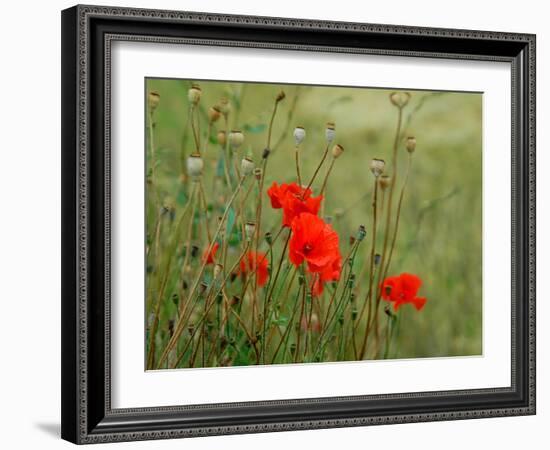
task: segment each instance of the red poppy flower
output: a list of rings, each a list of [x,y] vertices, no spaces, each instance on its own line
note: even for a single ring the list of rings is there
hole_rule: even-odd
[[[258,252],[248,251],[245,256],[241,259],[240,264],[240,273],[243,274],[251,273],[255,271],[256,275],[257,283],[259,287],[263,287],[266,283],[269,275],[268,270],[268,261],[264,253]]]
[[[340,254],[338,254],[323,270],[323,271],[318,274],[314,275],[311,287],[311,291],[313,296],[317,297],[323,294],[324,288],[325,283],[331,281],[337,281],[340,277],[342,261]]]
[[[284,183],[279,186],[275,181],[267,192],[270,198],[273,209],[283,209],[283,226],[290,227],[293,219],[301,213],[306,212],[316,215],[318,213],[323,196],[312,197],[312,189],[300,187],[295,183],[286,184]]]
[[[214,264],[215,262],[215,257],[219,247],[219,243],[215,242],[213,246],[211,247],[210,251],[208,251],[209,249],[207,248],[203,255],[203,260],[207,265],[210,264]]]
[[[339,248],[339,239],[338,235],[331,226],[315,215],[308,213],[302,213],[292,221],[292,233],[289,245],[289,258],[294,265],[298,266],[306,261],[309,272],[316,273],[321,280],[335,279],[340,273],[338,260],[341,259]]]
[[[422,280],[418,276],[407,273],[403,273],[400,275],[386,278],[383,282],[381,287],[382,291],[382,298],[387,301],[393,302],[394,310],[397,311],[400,306],[407,303],[411,303],[417,310],[421,310],[424,306],[427,300],[425,297],[417,297],[418,290],[422,284]]]

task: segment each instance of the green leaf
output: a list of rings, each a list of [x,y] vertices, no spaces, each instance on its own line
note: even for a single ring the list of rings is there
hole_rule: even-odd
[[[254,134],[256,133],[260,133],[267,129],[267,124],[257,124],[253,125],[249,124],[245,124],[243,127],[246,132]]]

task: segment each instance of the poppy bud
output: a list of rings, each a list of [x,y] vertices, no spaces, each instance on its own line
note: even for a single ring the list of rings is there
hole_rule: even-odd
[[[388,304],[384,309],[385,314],[389,316],[391,318],[395,317],[394,316],[394,315],[391,310]]]
[[[387,175],[383,175],[379,177],[379,185],[382,190],[385,190],[390,186],[391,182],[391,177],[390,177]]]
[[[252,222],[250,221],[245,223],[245,233],[247,240],[251,240],[255,232],[256,226],[255,222]]]
[[[413,153],[415,151],[416,147],[416,138],[414,137],[408,137],[407,140],[406,145],[406,149],[409,153]]]
[[[223,115],[227,115],[230,111],[231,110],[231,106],[227,98],[226,97],[222,97],[218,105],[218,108]]]
[[[243,144],[244,140],[244,134],[239,130],[232,130],[229,134],[229,143],[232,149],[235,150],[238,148]]]
[[[151,91],[148,96],[148,106],[150,110],[151,113],[153,113],[155,109],[156,109],[160,102],[160,96],[158,92],[156,91]]]
[[[338,317],[338,322],[341,326],[344,322],[344,315],[342,314],[341,313]]]
[[[217,138],[218,144],[222,146],[223,147],[225,147],[227,139],[226,132],[222,130],[217,133]]]
[[[360,225],[358,230],[357,239],[358,241],[362,241],[366,236],[366,229],[364,225]]]
[[[191,257],[194,258],[197,256],[198,252],[199,249],[197,245],[192,245],[191,250]]]
[[[197,84],[193,84],[189,90],[188,91],[188,99],[191,104],[196,105],[199,103],[201,96],[202,92],[200,86]]]
[[[294,343],[293,342],[290,346],[290,351],[292,355],[294,355],[296,351],[296,344]]]
[[[299,126],[294,129],[294,130],[293,134],[295,142],[297,146],[301,144],[305,138],[306,137],[306,133],[304,128],[300,126]]]
[[[214,279],[216,279],[220,277],[222,273],[223,269],[223,265],[218,263],[214,265],[213,275]]]
[[[240,297],[239,297],[235,295],[232,297],[231,304],[233,306],[235,306],[239,304],[240,302]]]
[[[208,287],[208,284],[204,281],[200,283],[199,288],[199,296],[203,296],[206,291]]]
[[[406,92],[392,92],[390,95],[390,100],[393,105],[402,108],[407,105],[409,101],[411,96],[410,93]]]
[[[253,172],[256,179],[257,180],[261,180],[263,172],[262,168],[258,167],[254,169],[254,172]]]
[[[221,116],[221,113],[218,107],[217,106],[213,106],[209,108],[208,113],[209,122],[212,123],[216,122]]]
[[[325,134],[326,140],[329,144],[333,142],[335,137],[335,124],[332,122],[327,122],[325,130]]]
[[[174,325],[175,323],[173,319],[170,319],[168,323],[168,327],[170,339],[173,335],[174,329]]]
[[[341,145],[337,144],[332,148],[332,155],[334,159],[338,158],[344,151],[344,149]]]
[[[305,280],[304,276],[301,273],[298,277],[298,279],[299,285],[303,285]]]
[[[177,293],[173,293],[172,297],[172,301],[176,306],[179,302],[179,297]]]
[[[187,159],[187,171],[189,176],[195,179],[197,179],[202,175],[202,171],[204,166],[204,163],[202,158],[199,153],[195,153],[190,155]]]
[[[358,312],[356,308],[353,308],[351,312],[351,317],[354,322],[357,318]]]
[[[379,177],[383,172],[385,167],[385,161],[380,159],[372,159],[370,165],[371,172],[373,173],[375,177]]]
[[[188,331],[191,336],[194,332],[195,327],[192,323],[188,325]]]
[[[269,148],[265,148],[262,153],[262,157],[263,159],[267,159],[270,153],[271,152]]]
[[[352,236],[350,236],[349,239],[349,245],[352,246],[356,241],[356,237]]]
[[[374,263],[375,265],[379,265],[381,259],[381,255],[377,253],[377,254],[374,255]]]
[[[282,90],[277,94],[276,98],[276,102],[279,102],[283,100],[286,96],[284,91]]]
[[[271,232],[267,232],[265,235],[265,239],[268,244],[271,245],[272,245],[273,241],[272,233]]]
[[[251,158],[246,157],[242,159],[241,164],[241,172],[243,176],[247,176],[253,173],[254,169],[254,163]]]

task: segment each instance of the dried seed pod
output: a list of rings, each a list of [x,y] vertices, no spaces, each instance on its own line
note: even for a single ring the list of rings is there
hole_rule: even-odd
[[[378,180],[380,188],[384,191],[385,190],[390,186],[391,182],[391,177],[387,175],[381,175]]]
[[[332,143],[334,141],[335,137],[335,124],[332,122],[327,122],[325,130],[325,137],[328,144]]]
[[[294,129],[294,130],[293,134],[295,142],[297,146],[301,144],[304,140],[306,136],[306,133],[304,128],[300,126],[299,126]]]
[[[244,140],[244,134],[239,130],[232,130],[229,134],[229,144],[232,149],[235,150],[241,146],[243,144]]]
[[[199,103],[202,93],[200,86],[197,84],[192,84],[191,88],[188,91],[188,99],[191,104],[196,105]]]
[[[248,221],[250,222],[246,222],[245,227],[245,233],[247,240],[249,240],[250,241],[254,235],[256,228],[256,223],[254,222]]]
[[[221,113],[218,107],[217,106],[213,106],[209,108],[208,113],[209,122],[212,123],[216,122],[221,117]]]
[[[406,149],[409,153],[413,153],[415,151],[416,147],[416,138],[411,136],[412,137],[408,137],[406,143]]]
[[[370,165],[370,169],[372,173],[373,173],[375,177],[379,177],[384,171],[385,165],[385,161],[381,159],[372,159]]]
[[[188,157],[187,162],[187,169],[188,175],[194,179],[198,179],[202,175],[202,171],[204,166],[204,162],[200,154],[194,153]]]
[[[282,90],[277,94],[276,98],[276,102],[279,102],[283,100],[286,96],[284,91]]]
[[[160,96],[158,92],[156,91],[150,91],[148,95],[148,106],[150,110],[152,114],[158,106],[160,102]]]
[[[225,147],[227,140],[227,136],[225,131],[222,130],[217,133],[217,138],[218,144],[222,146],[223,147]]]
[[[344,149],[342,145],[336,144],[332,149],[332,155],[334,159],[337,159],[344,151]]]
[[[248,157],[244,157],[241,161],[241,173],[243,176],[247,176],[253,173],[255,167],[254,163],[252,159]]]

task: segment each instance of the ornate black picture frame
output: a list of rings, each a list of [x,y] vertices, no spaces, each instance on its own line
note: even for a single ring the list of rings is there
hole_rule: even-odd
[[[89,6],[76,6],[62,11],[62,438],[79,444],[90,443],[322,428],[535,414],[535,35],[289,19]],[[509,62],[512,68],[512,174],[512,262],[512,339],[510,345],[512,360],[511,386],[503,388],[321,398],[205,405],[117,409],[111,408],[110,299],[110,45],[115,40],[173,43],[183,42],[201,44],[301,50]]]

